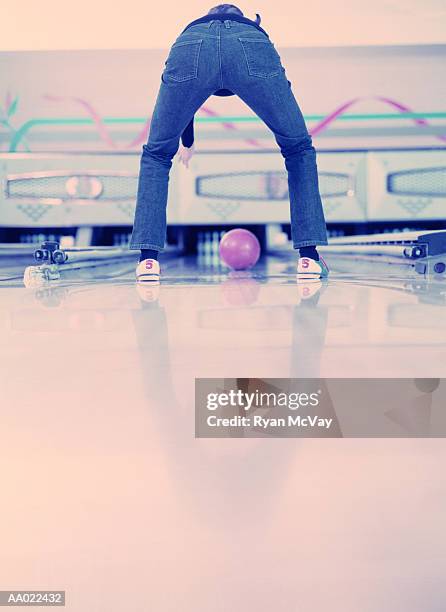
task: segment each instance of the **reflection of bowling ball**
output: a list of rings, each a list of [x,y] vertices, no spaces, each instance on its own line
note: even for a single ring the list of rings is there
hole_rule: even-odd
[[[219,250],[222,261],[231,268],[235,270],[244,270],[250,268],[256,264],[260,256],[260,245],[256,236],[251,232],[245,229],[238,228],[229,231],[224,234],[220,242]]]
[[[434,378],[418,378],[414,379],[414,383],[417,389],[424,393],[431,393],[437,389],[440,383],[440,379]]]
[[[250,272],[231,272],[229,275],[227,280],[222,283],[221,288],[222,294],[226,303],[233,306],[241,306],[252,305],[257,301],[261,287],[260,283],[250,276]]]

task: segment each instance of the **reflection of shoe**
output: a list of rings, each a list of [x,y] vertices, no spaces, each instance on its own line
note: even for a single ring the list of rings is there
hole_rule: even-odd
[[[306,257],[299,257],[297,265],[297,280],[313,281],[317,281],[328,276],[329,272],[328,266],[325,262],[321,256],[319,261]]]
[[[160,267],[158,261],[153,259],[144,259],[137,265],[136,272],[136,278],[137,282],[159,282],[160,278]]]
[[[306,300],[310,299],[314,296],[321,290],[322,286],[322,282],[318,279],[313,279],[307,282],[305,279],[298,279],[298,293],[301,300]]]
[[[156,281],[150,282],[138,282],[136,285],[136,289],[139,296],[142,301],[149,303],[157,302],[159,298],[160,288],[160,283]]]

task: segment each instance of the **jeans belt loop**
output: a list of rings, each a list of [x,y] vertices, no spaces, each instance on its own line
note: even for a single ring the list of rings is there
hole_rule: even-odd
[[[227,28],[227,29],[231,27],[231,25],[230,20],[224,20],[225,27]]]

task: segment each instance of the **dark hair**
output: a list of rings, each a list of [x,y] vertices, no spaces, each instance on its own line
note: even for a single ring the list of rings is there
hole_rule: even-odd
[[[208,14],[215,13],[236,13],[242,16],[244,16],[242,11],[236,6],[232,4],[220,4],[216,6],[215,6],[208,11]]]

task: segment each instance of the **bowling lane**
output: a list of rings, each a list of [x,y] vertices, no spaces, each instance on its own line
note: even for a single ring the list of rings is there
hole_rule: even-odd
[[[160,286],[135,286],[132,266],[111,279],[109,273],[89,278],[72,274],[56,284],[33,289],[11,286],[0,289],[0,386],[2,397],[0,442],[4,489],[1,558],[2,580],[9,588],[46,585],[66,589],[68,611],[101,610],[223,611],[237,609],[241,600],[249,610],[290,612],[298,601],[303,610],[419,612],[428,598],[436,610],[445,590],[441,586],[446,547],[438,535],[443,526],[446,490],[439,466],[446,458],[442,440],[264,440],[194,440],[194,377],[383,376],[444,376],[446,333],[444,318],[444,284],[393,275],[383,277],[334,271],[327,284],[296,285],[292,260],[268,257],[253,273],[228,273],[192,259],[169,260],[163,264],[164,276]]]
[[[195,258],[170,257],[162,262],[162,281],[160,285],[134,284],[134,263],[130,261],[64,272],[61,280],[35,289],[24,289],[18,281],[1,282],[0,324],[6,341],[0,357],[5,368],[20,373],[23,362],[34,363],[45,333],[45,367],[60,367],[52,362],[63,350],[64,360],[70,367],[61,372],[62,381],[84,361],[102,354],[104,362],[113,359],[117,364],[121,354],[132,355],[133,360],[139,361],[143,350],[152,356],[154,367],[158,367],[157,358],[168,364],[171,372],[188,371],[191,376],[321,376],[325,377],[400,376],[443,376],[446,359],[446,325],[444,315],[446,296],[444,282],[413,274],[405,274],[389,265],[385,274],[372,266],[367,273],[336,269],[336,259],[329,263],[333,271],[328,282],[304,284],[296,282],[294,260],[288,255],[264,258],[252,271],[229,272],[217,263],[201,262]],[[40,371],[35,364],[29,374]]]

